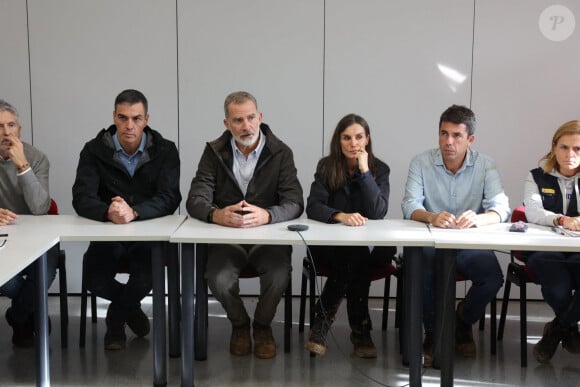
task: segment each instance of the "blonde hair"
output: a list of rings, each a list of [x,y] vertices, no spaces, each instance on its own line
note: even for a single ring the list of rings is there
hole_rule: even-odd
[[[551,148],[550,152],[544,156],[541,160],[546,160],[542,168],[546,174],[554,170],[559,170],[559,166],[555,155],[554,150],[559,140],[562,136],[580,134],[580,120],[573,120],[565,123],[558,128],[554,134],[552,141]]]

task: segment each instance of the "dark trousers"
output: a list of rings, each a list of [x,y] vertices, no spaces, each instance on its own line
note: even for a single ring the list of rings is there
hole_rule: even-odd
[[[0,293],[11,299],[11,317],[17,322],[21,323],[29,320],[34,310],[34,304],[36,280],[34,264],[31,264],[0,287]],[[49,287],[55,277],[58,264],[58,254],[49,253],[47,256],[47,283]]]
[[[124,321],[131,312],[140,307],[140,302],[152,290],[152,277],[151,244],[147,242],[91,242],[84,256],[87,275],[87,288],[96,295],[111,301],[110,310],[115,319]],[[114,278],[120,271],[129,273],[129,279],[125,285]]]
[[[463,314],[462,319],[467,323],[473,324],[483,316],[487,304],[495,299],[496,295],[503,283],[503,274],[493,250],[457,250],[456,261],[456,270],[464,277],[472,282],[472,286],[467,293],[463,303]],[[435,314],[435,301],[437,297],[435,283],[435,278],[438,270],[436,249],[431,247],[424,247],[421,266],[423,271],[423,320],[426,333],[432,333],[434,328]],[[455,273],[444,273],[445,276],[451,276],[455,277]]]
[[[539,280],[543,296],[546,301],[554,311],[561,325],[566,326],[571,326],[577,323],[580,319],[580,295],[578,295],[578,290],[580,283],[580,254],[576,253],[548,252],[534,252],[529,255],[527,259],[527,264]]]
[[[371,279],[370,278],[372,266],[384,265],[391,261],[396,251],[395,247],[378,247],[371,250],[365,246],[311,246],[310,250],[315,265],[322,265],[328,268],[330,272],[320,296],[319,302],[324,310],[332,314],[336,312],[343,298],[347,298],[347,311],[350,327],[357,329],[370,330],[372,326],[368,309],[368,297]],[[331,322],[334,316],[326,316]]]

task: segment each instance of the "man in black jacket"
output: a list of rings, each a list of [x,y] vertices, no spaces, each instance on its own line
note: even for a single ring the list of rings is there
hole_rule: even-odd
[[[160,133],[147,126],[149,117],[147,99],[142,93],[136,90],[125,90],[116,97],[113,115],[114,125],[100,131],[96,138],[86,143],[80,155],[75,182],[73,186],[73,205],[78,215],[95,220],[124,224],[134,221],[160,217],[171,214],[177,209],[181,199],[179,187],[180,163],[177,149],[174,143],[163,138]],[[105,349],[110,350],[124,349],[126,340],[125,323],[139,337],[147,335],[150,330],[149,320],[140,307],[140,302],[152,289],[151,256],[151,245],[146,242],[92,242],[84,256],[88,290],[100,297],[111,300],[106,319],[107,330],[104,339]],[[130,277],[125,285],[114,279],[121,267],[128,271]]]
[[[302,189],[298,180],[292,152],[289,147],[276,137],[267,125],[262,122],[262,114],[258,111],[256,99],[248,92],[234,92],[227,97],[224,104],[225,115],[224,124],[227,130],[217,139],[208,143],[201,158],[196,175],[192,181],[187,201],[187,210],[190,215],[201,220],[230,227],[244,228],[285,221],[300,216],[304,207]],[[250,329],[253,324],[254,354],[259,358],[273,358],[277,353],[270,326],[280,299],[286,288],[291,268],[291,246],[255,245],[209,245],[206,275],[212,294],[221,302],[233,327],[229,350],[235,356],[245,356],[252,352]],[[245,267],[250,267],[260,274],[260,297],[256,307],[252,324],[239,294],[239,274]]]

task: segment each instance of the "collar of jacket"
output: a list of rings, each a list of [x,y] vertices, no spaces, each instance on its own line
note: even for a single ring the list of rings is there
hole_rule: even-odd
[[[228,130],[225,130],[223,134],[218,138],[212,141],[207,144],[224,162],[231,170],[233,163],[233,152],[230,146],[231,134]],[[273,133],[267,124],[262,123],[259,128],[266,137],[266,143],[258,161],[257,168],[270,156],[280,152],[283,148],[283,144]]]

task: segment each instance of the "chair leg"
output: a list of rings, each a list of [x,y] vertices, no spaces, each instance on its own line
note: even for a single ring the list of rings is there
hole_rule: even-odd
[[[497,302],[495,298],[494,296],[494,298],[491,302],[490,313],[490,346],[491,354],[494,355],[496,354],[496,338],[497,310]]]
[[[508,304],[510,295],[511,286],[511,282],[508,278],[505,283],[504,288],[504,294],[503,296],[499,322],[497,340],[502,340],[503,338],[504,331],[506,320]]]
[[[81,282],[81,297],[80,320],[79,346],[79,347],[84,349],[86,338],[86,327],[87,305],[87,295],[88,297],[85,278],[86,277],[84,261],[83,263],[82,275]]]
[[[520,341],[521,363],[521,367],[527,367],[527,309],[526,305],[527,299],[526,290],[526,282],[521,280],[520,293]]]
[[[316,274],[314,268],[310,267],[310,269],[308,273],[310,289],[309,300],[309,319],[311,326],[314,319],[315,312],[314,311],[315,307],[316,287]],[[316,357],[315,353],[310,352],[310,357]]]
[[[395,328],[399,328],[400,326],[402,314],[402,305],[403,289],[403,285],[402,276],[400,273],[398,279],[397,277],[396,296],[396,301],[395,322]]]
[[[301,286],[300,299],[299,320],[299,324],[298,329],[301,334],[304,330],[305,316],[306,296],[306,292],[308,280],[308,277],[303,269],[302,273]]]
[[[387,327],[388,319],[388,309],[390,290],[390,275],[389,275],[385,277],[384,286],[383,302],[382,321],[382,331],[386,331]]]
[[[58,268],[59,270],[59,278],[60,300],[60,307],[61,329],[61,348],[68,348],[68,325],[69,321],[68,316],[68,297],[67,280],[65,258],[65,252],[61,250],[57,243],[57,251],[59,258]]]
[[[91,298],[91,315],[92,323],[95,324],[97,323],[97,315],[96,296],[92,292],[90,296]]]
[[[285,292],[285,305],[284,328],[284,352],[289,353],[291,349],[291,338],[292,316],[292,278],[290,272],[287,288]]]

